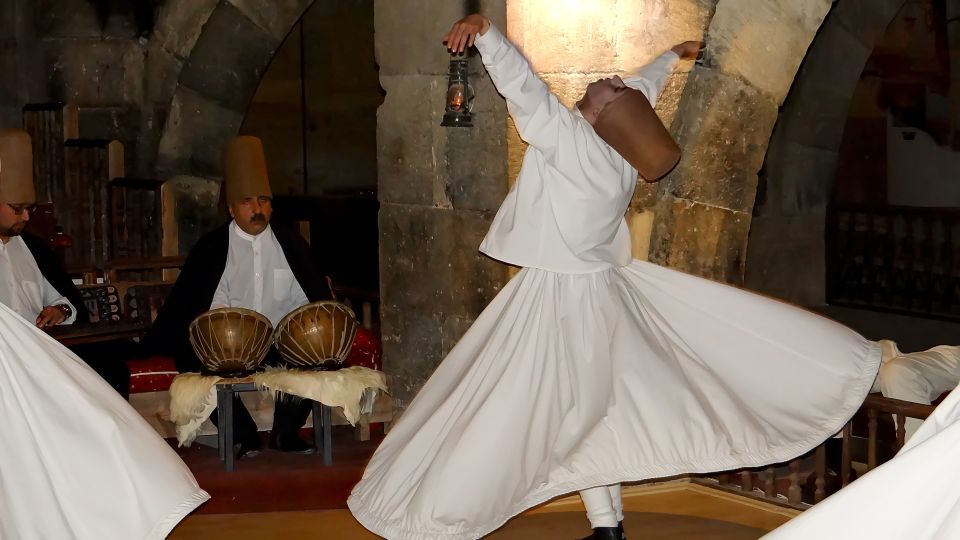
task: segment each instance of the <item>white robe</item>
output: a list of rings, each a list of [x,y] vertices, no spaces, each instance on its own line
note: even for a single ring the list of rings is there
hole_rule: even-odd
[[[893,459],[870,472],[764,537],[769,540],[845,539],[866,538],[873,540],[935,540],[960,538],[960,470],[957,466],[957,456],[960,449],[960,391],[954,390],[937,408]]]
[[[759,466],[788,460],[810,450],[842,427],[860,406],[875,377],[881,356],[878,345],[829,320],[767,298],[629,258],[628,234],[623,216],[635,187],[636,171],[600,139],[582,117],[562,107],[516,49],[494,27],[475,41],[494,83],[506,99],[521,135],[530,143],[519,178],[496,217],[481,249],[497,259],[525,266],[493,300],[433,374],[377,450],[347,502],[354,515],[367,529],[391,539],[428,540],[482,537],[522,511],[557,496],[591,487],[690,473]],[[677,57],[662,56],[637,84],[655,95]]]
[[[0,303],[0,425],[4,431],[0,441],[0,539],[115,540],[163,539],[183,517],[209,498],[174,451],[168,446],[131,406],[82,361],[50,337]]]

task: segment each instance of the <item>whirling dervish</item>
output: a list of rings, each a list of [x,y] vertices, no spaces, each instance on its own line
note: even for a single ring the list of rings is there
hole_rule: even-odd
[[[877,374],[880,347],[843,326],[781,302],[631,258],[629,232],[624,218],[639,174],[653,182],[669,172],[679,159],[678,149],[651,109],[679,59],[695,59],[702,44],[694,41],[678,44],[630,77],[614,76],[591,83],[577,106],[566,109],[511,42],[483,16],[474,14],[456,22],[443,40],[454,54],[475,44],[523,139],[529,144],[518,179],[500,208],[479,250],[493,258],[523,268],[492,301],[432,375],[373,456],[347,504],[366,528],[386,538],[412,540],[481,538],[526,509],[566,493],[581,491],[595,539],[623,538],[619,482],[758,466],[785,461],[808,451],[839,430],[859,407]]]

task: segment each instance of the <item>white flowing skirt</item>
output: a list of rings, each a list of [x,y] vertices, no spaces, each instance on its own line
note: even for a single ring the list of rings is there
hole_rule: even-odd
[[[489,533],[516,514],[559,495],[599,485],[763,465],[785,461],[805,453],[842,428],[866,397],[880,365],[880,346],[827,319],[772,299],[636,260],[629,266],[596,273],[571,275],[525,268],[502,290],[436,370],[375,453],[347,503],[355,516],[369,530],[387,538],[417,540],[477,538]]]
[[[37,328],[0,303],[0,451],[0,539],[113,540],[163,539],[183,517],[209,498],[180,458],[129,404],[79,358]]]
[[[866,538],[873,540],[932,540],[960,538],[960,470],[957,466],[957,457],[960,452],[960,390],[954,390],[922,425],[895,458],[867,474],[763,538],[767,540],[845,539]]]

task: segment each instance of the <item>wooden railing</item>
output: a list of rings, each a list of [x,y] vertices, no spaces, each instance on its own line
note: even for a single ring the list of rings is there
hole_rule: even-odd
[[[960,319],[960,273],[957,269],[960,262],[960,208],[926,208],[895,206],[834,205],[829,206],[826,225],[827,303],[832,304],[954,320]]]
[[[879,395],[869,395],[855,417],[843,428],[838,472],[829,470],[828,457],[828,446],[837,444],[828,440],[812,451],[791,461],[757,469],[747,469],[694,478],[695,482],[788,506],[803,509],[823,500],[827,495],[849,484],[854,478],[854,464],[858,463],[868,472],[888,459],[903,446],[905,438],[904,425],[906,418],[926,419],[932,412],[933,406],[886,398]],[[895,416],[896,431],[884,434],[881,425],[891,423]],[[865,428],[865,437],[859,432]],[[804,486],[808,488],[805,498]]]

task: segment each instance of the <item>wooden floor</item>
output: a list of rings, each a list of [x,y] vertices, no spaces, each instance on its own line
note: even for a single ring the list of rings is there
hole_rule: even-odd
[[[799,512],[687,482],[674,482],[664,484],[628,487],[624,489],[625,523],[627,535],[631,540],[680,539],[754,540],[794,516]],[[259,540],[272,538],[357,540],[378,538],[362,528],[346,510],[310,511],[206,515],[193,515],[182,522],[169,538],[173,540]],[[531,539],[577,539],[589,534],[589,528],[578,496],[558,500],[523,514],[486,538],[498,540]]]

